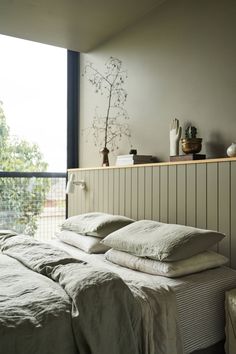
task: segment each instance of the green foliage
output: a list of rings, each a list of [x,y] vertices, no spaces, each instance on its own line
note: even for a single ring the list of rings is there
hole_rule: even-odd
[[[196,138],[197,132],[197,131],[196,127],[189,125],[185,130],[185,138],[187,139],[191,139]]]
[[[47,180],[42,178],[5,178],[0,178],[0,228],[9,228],[32,235],[34,235],[37,229],[37,219],[43,208],[46,196],[49,189],[49,184]],[[0,101],[0,170],[8,172],[16,171],[19,172],[45,172],[48,164],[43,161],[43,157],[38,146],[30,143],[24,140],[12,139],[10,135],[10,130],[7,124],[2,104]]]

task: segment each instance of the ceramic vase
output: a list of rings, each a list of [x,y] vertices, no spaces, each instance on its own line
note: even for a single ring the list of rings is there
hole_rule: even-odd
[[[105,146],[104,148],[100,150],[100,152],[103,156],[102,163],[102,167],[106,167],[109,166],[109,159],[108,157],[109,151]]]
[[[230,157],[236,157],[236,144],[235,142],[233,143],[228,147],[227,151],[227,155]]]

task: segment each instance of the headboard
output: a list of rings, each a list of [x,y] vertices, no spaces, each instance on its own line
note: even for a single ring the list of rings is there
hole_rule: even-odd
[[[182,224],[203,228],[218,230],[225,233],[226,237],[219,245],[217,251],[227,256],[230,260],[232,267],[236,269],[236,158],[226,158],[222,159],[162,163],[121,167],[70,169],[67,174],[75,173],[75,180],[83,180],[87,183],[85,190],[75,186],[75,192],[68,195],[68,215],[70,216],[85,212],[98,211],[128,216],[137,220],[142,219],[158,220],[162,222]]]

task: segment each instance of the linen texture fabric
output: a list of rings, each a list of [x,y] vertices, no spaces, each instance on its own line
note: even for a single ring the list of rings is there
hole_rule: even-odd
[[[175,261],[188,258],[194,255],[204,251],[223,239],[225,235],[215,231],[200,229],[188,226],[172,224],[167,224],[150,220],[140,220],[129,225],[117,231],[112,233],[105,238],[101,242],[107,246],[117,250],[123,251],[141,257],[145,257],[161,261]]]
[[[100,238],[91,236],[86,236],[70,231],[66,230],[62,230],[61,232],[56,233],[57,238],[61,241],[68,244],[78,248],[89,254],[94,253],[104,253],[110,248],[100,243]]]
[[[70,217],[61,225],[61,230],[66,230],[75,232],[84,235],[93,236],[103,238],[109,234],[135,221],[123,216],[97,212],[92,212],[90,213],[82,214]]]
[[[224,265],[228,263],[228,258],[222,255],[216,253],[212,251],[206,251],[198,254],[186,259],[178,261],[170,262],[166,262],[156,261],[151,259],[138,257],[125,252],[120,251],[112,249],[105,253],[105,258],[109,261],[116,264],[135,270],[150,274],[163,276],[173,278],[195,273],[205,270],[215,268]]]

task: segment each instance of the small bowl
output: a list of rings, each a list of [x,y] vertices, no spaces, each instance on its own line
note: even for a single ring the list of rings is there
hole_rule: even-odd
[[[201,151],[202,147],[202,138],[189,138],[191,139],[185,138],[187,139],[181,139],[182,149],[185,154],[189,154],[198,153]]]

